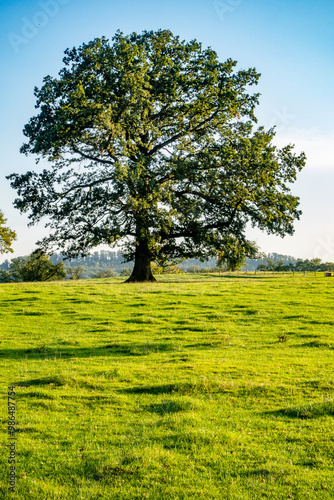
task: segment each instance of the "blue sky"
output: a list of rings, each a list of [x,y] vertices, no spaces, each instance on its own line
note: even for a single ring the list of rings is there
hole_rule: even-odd
[[[49,74],[56,76],[61,67],[64,50],[103,35],[109,38],[119,29],[125,33],[167,28],[185,40],[196,39],[216,50],[221,60],[232,58],[238,61],[238,68],[254,67],[262,74],[258,89],[262,96],[256,113],[259,125],[277,127],[276,143],[279,147],[289,143],[295,144],[297,152],[304,150],[308,158],[307,165],[293,188],[293,193],[300,196],[303,215],[295,225],[295,235],[283,239],[250,229],[248,236],[257,241],[263,251],[282,253],[304,258],[320,257],[324,260],[334,261],[334,208],[333,197],[334,175],[334,101],[332,97],[334,77],[334,34],[332,25],[334,17],[334,2],[327,0],[270,0],[177,0],[161,1],[67,0],[0,0],[1,119],[1,165],[0,206],[8,219],[8,224],[18,232],[18,239],[13,246],[16,256],[29,254],[35,248],[35,243],[45,232],[42,224],[27,229],[27,218],[11,206],[16,194],[4,177],[13,172],[23,172],[34,168],[34,159],[19,154],[19,149],[24,140],[22,130],[25,123],[35,114],[33,88],[41,85],[43,77]],[[12,255],[2,255],[1,260]]]

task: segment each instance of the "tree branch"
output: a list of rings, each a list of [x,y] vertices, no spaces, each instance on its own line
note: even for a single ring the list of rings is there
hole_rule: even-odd
[[[82,156],[83,158],[88,159],[93,161],[110,165],[113,165],[118,161],[116,157],[110,153],[109,154],[114,161],[115,162],[113,162],[95,157],[82,152],[83,151],[81,151],[73,145],[72,144],[72,148],[74,152]]]
[[[71,192],[72,191],[78,189],[89,188],[93,186],[104,182],[109,181],[114,179],[114,177],[107,177],[105,178],[85,184],[80,184],[73,186],[66,191],[62,193],[61,192],[61,196],[65,196]]]
[[[156,146],[149,152],[149,156],[151,156],[157,152],[158,151],[164,148],[170,144],[174,142],[181,137],[197,131],[201,129],[205,124],[210,122],[217,115],[219,111],[219,109],[217,109],[213,114],[206,119],[201,122],[193,128],[189,128],[186,132],[180,132],[164,142]]]

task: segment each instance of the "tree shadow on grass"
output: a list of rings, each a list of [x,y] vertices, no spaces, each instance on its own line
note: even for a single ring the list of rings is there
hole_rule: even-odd
[[[212,341],[210,342],[205,342],[190,344],[185,345],[185,348],[194,348],[209,349],[220,348],[223,344],[223,342],[221,341]],[[227,341],[228,341],[228,339],[224,339]]]
[[[27,349],[0,349],[0,359],[37,359],[60,358],[82,358],[114,356],[145,356],[154,353],[175,351],[175,347],[169,343],[135,343],[131,344],[113,343],[89,348],[63,347],[53,347],[43,346]]]
[[[138,386],[120,390],[120,392],[128,394],[145,394],[149,395],[168,394],[177,394],[186,395],[210,393],[224,393],[229,392],[229,388],[221,384],[214,381],[197,381],[193,382],[184,382],[172,384],[165,384],[146,386]]]
[[[2,300],[1,303],[3,305],[10,304],[14,302],[24,303],[29,302],[34,302],[40,300],[40,297],[22,297],[18,298],[10,298]]]
[[[176,392],[179,393],[183,393],[186,391],[188,384],[161,384],[163,385],[143,386],[139,386],[121,390],[121,392],[129,394],[151,394],[155,395],[162,394],[171,394]]]
[[[242,470],[237,470],[239,471],[231,475],[232,477],[241,476],[247,477],[262,478],[267,477],[270,475],[274,475],[274,472],[268,469],[264,468],[256,468],[258,469]]]
[[[44,377],[18,382],[17,387],[26,387],[35,386],[39,387],[44,386],[53,386],[60,387],[65,385],[66,384],[66,380],[64,377],[60,376],[47,376],[49,377]],[[44,396],[47,397],[49,396]]]
[[[214,276],[217,278],[224,279],[247,279],[247,280],[251,279],[260,280],[267,279],[271,279],[270,276],[266,275],[248,274],[248,275],[227,274],[227,275]]]
[[[169,343],[153,343],[131,344],[123,344],[113,343],[103,347],[103,349],[107,350],[112,353],[115,354],[130,356],[144,356],[152,353],[165,352],[170,352],[175,350],[174,345]]]
[[[324,417],[329,416],[334,416],[334,401],[325,401],[327,402],[312,403],[301,405],[296,406],[271,412],[265,412],[268,414],[284,417],[292,419],[308,419]]]
[[[185,283],[194,283],[198,282],[205,283],[203,282],[211,283],[215,280],[224,279],[248,279],[246,280],[253,279],[271,279],[271,276],[267,275],[253,275],[255,274],[243,275],[232,274],[222,275],[208,275],[199,273],[198,277],[191,279],[181,279],[165,280],[160,278],[157,283],[169,284],[176,283],[180,284]]]
[[[104,390],[105,388],[104,384],[90,379],[87,380],[87,377],[81,377],[65,375],[53,375],[49,376],[26,380],[20,380],[14,383],[15,387],[18,389],[23,388],[21,389],[35,388],[35,390],[27,392],[20,392],[20,398],[43,399],[56,399],[49,393],[44,393],[42,389],[58,388],[65,387],[78,388],[93,389],[94,391],[99,390]],[[110,396],[103,396],[95,394],[93,397],[85,397],[80,395],[81,400],[85,399],[87,405],[94,406],[94,403],[100,406],[103,403],[110,402]],[[73,394],[62,395],[62,399],[73,399]]]
[[[334,348],[333,345],[329,344],[328,343],[315,340],[313,341],[301,344],[298,344],[293,347],[298,348],[315,348],[332,349]]]
[[[189,402],[175,401],[164,401],[164,402],[152,404],[143,408],[150,413],[155,413],[160,415],[171,414],[189,410],[193,407]]]

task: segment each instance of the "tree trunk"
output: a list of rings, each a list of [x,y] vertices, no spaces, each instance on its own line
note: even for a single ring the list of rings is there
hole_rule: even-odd
[[[136,248],[135,257],[135,262],[133,270],[131,276],[124,283],[137,282],[156,282],[151,270],[151,258],[149,249],[146,241],[142,241],[137,244]]]

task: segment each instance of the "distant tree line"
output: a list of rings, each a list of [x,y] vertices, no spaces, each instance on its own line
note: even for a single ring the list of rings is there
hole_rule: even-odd
[[[125,263],[122,256],[119,252],[102,250],[97,251],[90,255],[69,260],[65,260],[61,253],[49,256],[39,249],[28,256],[15,258],[7,260],[0,265],[0,283],[32,281],[73,280],[95,278],[106,278],[118,276],[130,276],[132,271],[131,263]],[[329,262],[325,263],[318,259],[305,260],[275,253],[266,255],[260,255],[258,259],[245,259],[241,261],[226,262],[212,258],[206,261],[202,261],[195,259],[188,259],[181,262],[172,262],[162,265],[153,262],[152,269],[154,274],[190,272],[188,273],[203,273],[233,271],[239,269],[243,271],[284,272],[334,272],[334,263]]]
[[[302,260],[296,258],[292,256],[275,253],[270,253],[266,254],[262,253],[264,254],[259,254],[257,259],[248,259],[247,257],[242,266],[242,270],[249,271],[254,271],[258,270],[258,266],[264,264],[262,265],[267,265],[269,261],[273,262],[275,266],[283,262],[285,266],[286,265],[295,264],[298,260]]]
[[[271,259],[267,259],[266,262],[260,263],[258,264],[257,269],[259,271],[288,272],[334,272],[334,262],[323,262],[318,258],[310,259],[296,259],[295,262],[290,262],[286,263],[283,259],[276,262]]]

